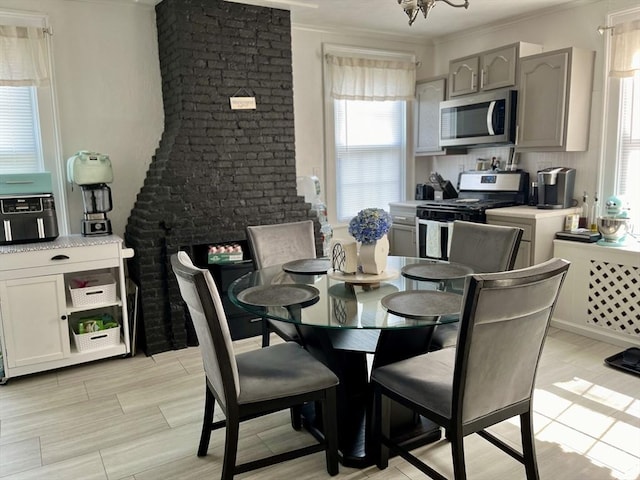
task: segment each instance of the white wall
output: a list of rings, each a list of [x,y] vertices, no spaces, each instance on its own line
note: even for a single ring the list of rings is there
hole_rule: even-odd
[[[148,5],[93,1],[45,0],[0,0],[0,10],[23,11],[47,15],[54,33],[52,40],[55,85],[59,110],[59,127],[61,136],[63,161],[79,150],[86,149],[109,154],[114,168],[114,181],[111,185],[114,205],[114,210],[108,215],[112,222],[114,233],[122,235],[130,212],[162,133],[164,121],[154,8]],[[71,233],[79,233],[82,210],[81,191],[76,187],[67,191]]]
[[[432,75],[431,70],[433,48],[424,44],[396,38],[353,35],[337,32],[311,30],[297,28],[294,23],[292,31],[293,78],[295,125],[296,166],[298,175],[316,175],[320,178],[325,194],[327,190],[327,182],[333,182],[332,178],[328,178],[325,169],[325,135],[322,44],[333,44],[392,51],[413,53],[419,65],[417,74],[419,78]],[[413,194],[413,162],[408,169],[408,194]],[[325,201],[331,210],[333,203],[324,195]]]

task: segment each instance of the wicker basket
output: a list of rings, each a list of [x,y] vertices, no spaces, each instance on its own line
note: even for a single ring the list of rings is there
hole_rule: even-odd
[[[69,287],[72,303],[74,307],[81,307],[111,303],[116,303],[116,282],[111,274],[107,273],[103,274],[96,274],[86,277],[70,279]],[[77,285],[83,285],[82,287]]]
[[[120,326],[116,327],[83,334],[78,334],[72,329],[73,336],[76,347],[79,352],[83,352],[87,351],[116,346],[120,343]]]

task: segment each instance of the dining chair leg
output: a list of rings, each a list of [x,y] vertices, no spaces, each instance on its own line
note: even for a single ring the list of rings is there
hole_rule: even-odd
[[[385,469],[388,467],[389,453],[389,448],[383,441],[384,438],[389,438],[390,434],[390,422],[391,400],[386,396],[381,393],[380,387],[376,386],[374,390],[374,418],[376,423],[375,428],[376,433],[374,438],[375,442],[379,447],[377,465],[379,469]]]
[[[223,464],[221,480],[233,480],[236,462],[239,437],[239,424],[240,422],[238,417],[232,414],[229,414],[227,420]]]
[[[337,475],[339,471],[338,460],[338,444],[337,421],[337,414],[336,387],[327,390],[325,398],[322,404],[323,425],[326,454],[326,460],[327,472],[332,476]]]
[[[535,450],[535,439],[533,427],[533,418],[530,410],[520,416],[522,445],[523,451],[523,458],[527,480],[539,480],[539,475],[537,464]]]
[[[212,426],[215,407],[215,399],[208,386],[205,385],[205,404],[202,429],[197,455],[201,457],[207,455],[208,447],[212,430]]]
[[[455,480],[466,480],[466,473],[464,449],[464,439],[459,428],[458,430],[450,432],[450,440],[451,444],[454,475]]]
[[[270,345],[270,331],[268,323],[268,319],[263,317],[262,320],[262,348],[266,347]]]
[[[290,408],[291,423],[293,430],[300,431],[302,428],[302,405],[298,405]]]

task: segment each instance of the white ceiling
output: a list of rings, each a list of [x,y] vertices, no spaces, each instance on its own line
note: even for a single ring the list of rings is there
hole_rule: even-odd
[[[334,30],[344,30],[353,33],[357,31],[380,34],[416,37],[416,40],[433,39],[460,31],[489,26],[494,23],[502,23],[508,19],[514,19],[532,15],[536,12],[567,8],[573,3],[583,3],[597,0],[470,0],[468,9],[451,7],[442,1],[438,2],[426,20],[420,14],[412,26],[408,26],[408,18],[396,0],[226,0],[241,3],[291,10],[292,23],[301,26],[327,28]],[[456,3],[464,3],[464,0],[452,0]]]
[[[584,4],[603,0],[470,0],[468,9],[452,7],[439,0],[426,21],[420,14],[412,26],[408,26],[408,18],[397,0],[224,0],[232,2],[290,10],[292,23],[297,26],[333,31],[347,31],[352,34],[356,33],[395,36],[405,39],[412,38],[416,41],[429,41],[458,32],[488,27],[508,21],[569,8],[574,4]],[[120,3],[137,3],[155,5],[162,0],[107,0]],[[465,0],[450,0],[454,3],[462,4]]]

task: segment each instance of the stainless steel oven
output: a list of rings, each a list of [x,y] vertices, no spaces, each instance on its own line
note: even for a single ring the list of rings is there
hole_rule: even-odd
[[[486,210],[490,208],[497,208],[525,204],[528,199],[528,173],[521,171],[497,172],[461,172],[458,181],[458,198],[430,201],[420,204],[416,210],[416,242],[418,257],[447,260],[449,256],[454,221],[459,220],[481,223],[486,223]]]

